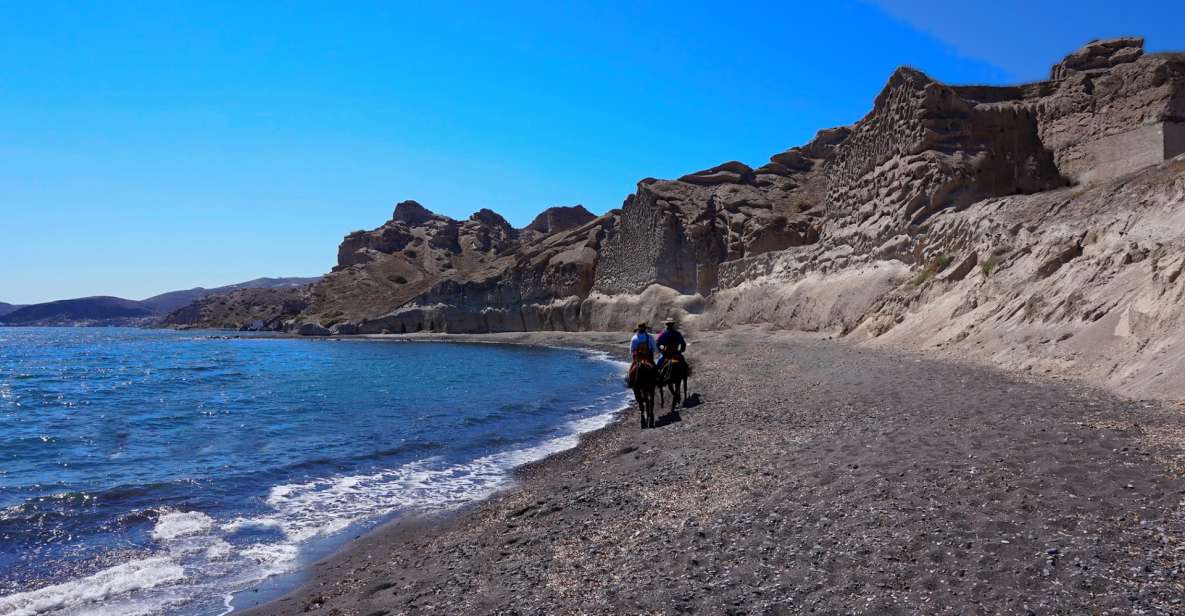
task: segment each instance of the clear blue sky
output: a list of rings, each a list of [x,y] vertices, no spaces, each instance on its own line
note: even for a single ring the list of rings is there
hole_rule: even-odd
[[[460,218],[488,206],[519,226],[550,205],[582,203],[597,214],[617,206],[643,176],[673,177],[732,159],[760,165],[771,154],[808,140],[818,128],[850,123],[861,117],[895,65],[912,64],[945,81],[1002,83],[1042,77],[1053,62],[1091,38],[1139,32],[1153,49],[1185,49],[1179,4],[1005,2],[996,3],[882,2],[671,3],[404,3],[257,2],[149,3],[0,2],[0,193],[0,300],[21,303],[98,294],[140,298],[172,289],[225,284],[262,276],[314,275],[330,269],[343,234],[383,223],[398,200],[415,199],[437,212]]]

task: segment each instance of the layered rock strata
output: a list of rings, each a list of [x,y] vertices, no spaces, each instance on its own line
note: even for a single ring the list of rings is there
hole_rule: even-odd
[[[756,169],[735,160],[672,180],[643,179],[619,209],[596,218],[581,208],[556,208],[520,230],[486,209],[461,222],[434,214],[414,202],[401,203],[387,224],[346,236],[336,266],[312,291],[312,304],[287,327],[346,325],[360,332],[486,332],[543,329],[618,329],[674,311],[696,328],[755,323],[838,333],[871,343],[981,351],[987,359],[1012,364],[1047,356],[1028,339],[1056,329],[1055,346],[1115,320],[1114,339],[1167,334],[1179,309],[1172,256],[1185,222],[1176,216],[1183,203],[1180,154],[1185,153],[1185,54],[1145,54],[1141,38],[1092,42],[1054,67],[1049,80],[1018,86],[950,86],[908,67],[892,74],[867,116],[850,126],[823,130],[809,143],[775,155]],[[1100,378],[1113,379],[1152,343],[1108,341],[1119,367]],[[1094,360],[1081,348],[1076,360],[1054,353],[1064,372]],[[1139,369],[1131,388],[1160,388]]]

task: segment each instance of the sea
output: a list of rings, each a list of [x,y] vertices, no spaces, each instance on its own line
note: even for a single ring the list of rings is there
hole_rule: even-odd
[[[579,434],[607,425],[626,404],[622,363],[591,352],[533,346],[350,339],[303,339],[268,335],[113,328],[0,328],[0,615],[222,615],[298,585],[305,568],[371,527],[403,515],[452,511],[513,484],[512,468],[576,445]]]

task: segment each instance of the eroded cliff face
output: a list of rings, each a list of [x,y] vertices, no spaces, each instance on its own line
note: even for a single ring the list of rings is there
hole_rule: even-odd
[[[858,122],[830,165],[827,222],[819,244],[727,263],[721,270],[721,285],[707,303],[700,326],[722,327],[743,323],[770,323],[780,327],[836,333],[858,343],[927,350],[1016,368],[1086,377],[1132,395],[1185,396],[1185,345],[1179,315],[1185,313],[1174,262],[1185,238],[1185,161],[1173,136],[1179,125],[1185,55],[1144,55],[1138,38],[1093,43],[1054,68],[1054,80],[1015,88],[941,87],[910,70],[896,73],[869,116]]]
[[[616,223],[615,214],[596,217],[581,206],[558,207],[542,212],[527,228],[515,229],[498,214],[484,208],[463,222],[437,215],[413,201],[398,203],[390,221],[375,230],[350,233],[339,248],[338,265],[312,291],[313,303],[289,328],[314,333],[329,333],[333,327],[364,333],[431,331],[497,331],[550,328],[575,329],[578,325],[577,314],[564,298],[586,296],[591,288],[600,243],[606,228]]]
[[[1057,165],[1063,174],[1080,184],[1117,177],[1185,153],[1185,55],[1179,53],[1144,55],[1142,38],[1126,38],[1094,42],[1069,56],[1051,70],[1052,81],[1042,84],[1032,104],[1038,114],[1042,141],[1054,152]]]
[[[291,287],[263,288],[244,288],[221,294],[214,294],[199,299],[163,317],[160,322],[160,326],[180,329],[201,328],[237,329],[259,331],[276,331],[285,329],[285,324],[310,306],[310,285]]]
[[[328,327],[338,323],[359,324],[369,318],[380,316],[413,300],[444,280],[459,277],[478,276],[505,268],[508,256],[519,244],[519,233],[497,214],[488,210],[481,210],[463,222],[433,213],[414,201],[405,201],[397,205],[390,220],[374,230],[354,232],[346,236],[339,249],[337,266],[313,288],[311,305],[301,319]]]
[[[774,155],[758,169],[734,161],[672,180],[643,179],[621,208],[596,218],[582,209],[550,209],[525,229],[515,229],[491,211],[478,212],[466,222],[438,216],[409,201],[398,206],[391,221],[374,230],[347,235],[339,251],[339,265],[312,292],[312,305],[290,327],[343,325],[361,332],[410,332],[422,329],[466,333],[533,329],[626,329],[639,320],[675,312],[693,327],[728,327],[742,322],[830,332],[868,343],[952,350],[1003,364],[1032,361],[1033,369],[1091,372],[1097,378],[1127,378],[1114,376],[1150,351],[1150,339],[1180,325],[1175,248],[1185,227],[1181,162],[1172,160],[1185,151],[1185,54],[1144,54],[1142,40],[1133,38],[1093,42],[1054,67],[1048,81],[1014,87],[948,86],[905,67],[891,75],[868,115],[851,126],[821,131],[809,144]],[[1103,344],[1087,333],[1112,326],[1108,357],[1119,367],[1097,376],[1098,358],[1085,349]],[[1160,387],[1144,372],[1117,385],[1134,390]],[[1083,344],[1074,356],[1046,352]]]

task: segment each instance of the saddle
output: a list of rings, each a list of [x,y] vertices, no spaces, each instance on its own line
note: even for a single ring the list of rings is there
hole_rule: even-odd
[[[631,388],[635,386],[636,382],[636,373],[639,366],[644,364],[648,366],[652,369],[654,368],[653,360],[647,357],[639,357],[635,356],[634,360],[630,366],[627,375],[627,383]]]
[[[673,352],[665,356],[662,368],[660,371],[660,379],[665,382],[681,379],[685,376],[689,377],[691,370],[683,355],[679,353]],[[676,368],[681,365],[683,374],[676,377]]]

